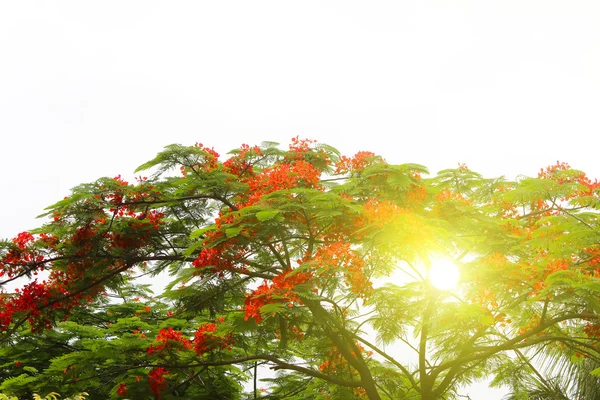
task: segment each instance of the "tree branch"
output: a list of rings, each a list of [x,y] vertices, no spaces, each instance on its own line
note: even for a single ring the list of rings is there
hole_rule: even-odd
[[[478,350],[477,353],[458,358],[443,364],[437,367],[440,371],[451,368],[454,366],[463,364],[472,361],[488,357],[505,350],[511,350],[515,348],[527,347],[537,343],[536,341],[532,341],[518,345],[521,342],[531,337],[560,322],[572,319],[583,319],[587,318],[594,319],[600,319],[600,316],[592,313],[583,313],[579,314],[568,314],[554,318],[522,334],[515,337],[500,345],[485,347]]]

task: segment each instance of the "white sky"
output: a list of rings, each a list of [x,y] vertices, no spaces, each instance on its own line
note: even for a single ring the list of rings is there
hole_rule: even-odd
[[[295,135],[317,139],[350,154],[361,149],[375,151],[393,163],[418,162],[434,171],[463,163],[488,176],[535,175],[540,167],[562,160],[600,179],[598,156],[600,117],[600,3],[593,1],[299,1],[64,1],[0,1],[0,111],[1,157],[0,236],[8,237],[39,224],[33,218],[77,184],[102,176],[127,175],[167,144],[203,142],[223,153],[241,144],[272,140],[286,144]],[[486,389],[471,392],[471,399],[496,400]]]

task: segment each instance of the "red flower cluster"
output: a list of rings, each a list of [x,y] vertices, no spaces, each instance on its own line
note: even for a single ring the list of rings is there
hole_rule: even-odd
[[[42,301],[48,302],[51,295],[46,285],[34,281],[24,286],[22,289],[14,289],[20,296],[7,300],[0,298],[0,309],[3,309],[0,313],[0,330],[5,330],[10,324],[15,313],[22,312],[29,312],[29,321],[32,325],[32,331],[40,327],[39,325],[49,328],[49,321],[43,318],[38,320],[41,314],[39,308]]]
[[[339,161],[336,166],[336,173],[356,172],[363,169],[372,163],[376,159],[376,155],[374,153],[366,151],[360,151],[351,158],[346,156],[341,156]]]
[[[98,231],[97,227],[90,224],[87,224],[76,230],[71,240],[73,245],[79,248],[76,254],[80,256],[86,255],[92,248],[95,241],[93,239],[95,238]]]
[[[170,326],[168,329],[161,329],[155,340],[156,345],[150,345],[147,350],[147,354],[150,355],[150,354],[160,352],[168,348],[178,348],[191,349],[191,341],[183,336],[182,332],[173,330]]]
[[[245,321],[252,317],[259,324],[262,320],[262,316],[260,312],[260,308],[267,304],[279,302],[288,303],[289,306],[293,306],[293,303],[302,303],[301,299],[292,291],[299,285],[304,284],[310,280],[313,274],[300,272],[291,274],[292,270],[288,270],[273,278],[272,286],[266,281],[248,295],[245,301]]]
[[[15,244],[21,249],[25,249],[26,248],[28,243],[32,242],[34,239],[33,235],[32,235],[28,232],[22,232],[17,235],[17,237],[12,239]]]
[[[245,175],[248,177],[253,176],[253,164],[248,160],[252,157],[256,157],[261,155],[261,151],[259,147],[255,146],[251,148],[246,144],[242,144],[239,153],[231,157],[223,163],[224,171],[237,176],[241,177]]]
[[[240,273],[248,273],[246,254],[246,250],[241,247],[234,247],[232,242],[221,243],[215,247],[208,247],[201,250],[196,259],[192,261],[192,265],[200,270],[199,274],[201,278],[204,278],[204,273],[213,274],[218,274],[218,278],[224,278],[224,271],[234,271]],[[211,246],[211,242],[221,240],[222,232],[216,231],[211,231],[206,233],[204,243],[207,246]]]
[[[600,338],[600,325],[597,321],[593,323],[587,322],[585,328],[584,326],[583,331],[587,337],[592,338]]]
[[[304,153],[308,153],[311,149],[317,142],[316,140],[308,139],[301,139],[297,136],[292,138],[289,147],[289,151],[296,154],[296,158],[300,158]]]
[[[266,304],[269,304],[271,301],[272,294],[272,289],[270,285],[265,280],[258,288],[253,291],[246,297],[245,302],[245,321],[252,317],[259,324],[262,320],[262,316],[260,312],[260,308]]]
[[[278,164],[271,168],[266,169],[248,181],[248,193],[251,193],[246,202],[240,208],[255,204],[263,197],[268,194],[281,190],[290,189],[298,187],[313,188],[320,188],[319,184],[321,172],[313,165],[303,160],[299,160],[289,164]]]
[[[195,147],[202,149],[206,153],[205,155],[204,166],[203,164],[202,169],[207,171],[212,170],[217,168],[219,155],[213,148],[204,147],[202,143],[196,143]]]
[[[163,367],[159,367],[157,368],[153,368],[148,375],[148,379],[150,388],[155,395],[159,398],[160,393],[166,388],[167,382],[165,375],[168,375],[170,373]]]
[[[338,270],[344,274],[346,285],[350,287],[351,291],[364,298],[372,291],[372,284],[364,274],[365,266],[364,258],[359,253],[352,249],[350,244],[346,242],[335,242],[325,246],[323,246],[317,250],[313,260],[322,271],[320,275],[327,277],[336,274]]]
[[[232,268],[232,262],[228,260],[221,256],[220,252],[215,248],[208,248],[202,250],[197,257],[191,264],[196,268],[201,268],[212,267],[209,272],[213,272],[230,269]]]
[[[556,161],[558,162],[554,165],[549,166],[540,170],[538,174],[538,178],[555,180],[558,184],[575,183],[583,186],[586,188],[577,193],[562,199],[563,200],[568,200],[579,195],[590,195],[595,191],[600,190],[600,183],[597,179],[593,181],[586,176],[585,173],[569,174],[561,173],[561,171],[567,171],[572,169],[568,163]]]
[[[21,232],[11,241],[17,246],[7,252],[0,261],[0,278],[6,274],[11,278],[20,273],[27,264],[29,264],[29,272],[32,263],[41,264],[44,260],[46,258],[34,249],[30,247],[30,244],[35,241],[34,236],[27,232]],[[55,243],[48,235],[42,234],[40,237],[41,242],[46,244],[48,247],[52,247]],[[43,266],[39,266],[39,270],[43,270]],[[37,271],[33,273],[37,276]]]
[[[120,383],[116,391],[116,394],[120,396],[124,396],[128,393],[128,389],[126,384],[124,383]]]
[[[339,373],[347,364],[347,359],[343,356],[337,347],[334,347],[326,353],[328,358],[319,366],[320,370],[324,372]],[[372,351],[366,351],[364,347],[360,343],[356,343],[356,347],[361,354],[367,358],[372,357],[373,353]],[[350,371],[353,375],[357,372],[351,369]],[[352,356],[357,357],[356,353],[352,351]]]
[[[202,159],[197,160],[197,163],[193,165],[189,165],[181,166],[180,169],[181,173],[184,178],[191,172],[196,172],[200,171],[207,172],[213,171],[217,169],[219,165],[218,159],[220,155],[212,148],[207,148],[201,143],[197,143],[193,146],[189,146],[192,148],[196,148],[202,150]]]
[[[218,348],[222,349],[229,348],[232,343],[233,345],[233,338],[231,334],[224,336],[217,335],[217,325],[214,323],[205,323],[199,327],[195,334],[194,343],[194,349],[197,354],[202,355],[214,349]],[[223,319],[220,320],[222,323]]]

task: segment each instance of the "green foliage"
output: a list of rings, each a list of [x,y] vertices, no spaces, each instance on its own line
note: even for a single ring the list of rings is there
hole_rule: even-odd
[[[215,151],[200,144],[193,146],[171,145],[136,170],[153,173],[132,185],[119,176],[76,186],[70,196],[46,209],[50,221],[37,229],[0,243],[0,268],[8,283],[15,277],[45,276],[16,293],[0,295],[2,342],[0,349],[0,391],[28,399],[36,393],[63,393],[76,399],[85,389],[91,399],[250,399],[456,399],[462,386],[487,377],[494,386],[508,386],[514,399],[583,397],[593,399],[598,374],[600,335],[600,184],[562,163],[549,167],[534,178],[524,177],[512,182],[502,178],[487,179],[463,165],[424,179],[427,169],[419,164],[392,165],[368,151],[347,158],[331,146],[295,139],[286,151],[271,142],[234,149],[224,161]],[[457,289],[441,290],[431,284],[432,265],[442,258],[453,260],[462,273]],[[144,276],[165,287],[157,296],[137,279]],[[557,364],[578,377],[568,382],[555,374]],[[394,354],[402,346],[407,354]]]
[[[33,400],[58,400],[62,398],[57,392],[52,392],[43,397],[34,393],[33,396]],[[67,398],[62,399],[64,400],[85,400],[89,393],[83,392]],[[0,394],[0,400],[19,400],[19,398],[15,396],[11,396],[1,393]]]

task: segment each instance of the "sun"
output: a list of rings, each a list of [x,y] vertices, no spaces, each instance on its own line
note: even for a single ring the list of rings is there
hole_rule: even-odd
[[[458,282],[460,275],[458,267],[448,259],[439,259],[433,261],[431,266],[429,278],[432,285],[440,290],[447,290],[454,289]]]

